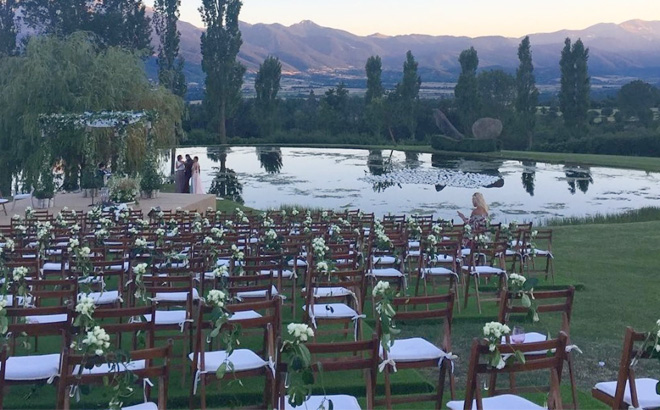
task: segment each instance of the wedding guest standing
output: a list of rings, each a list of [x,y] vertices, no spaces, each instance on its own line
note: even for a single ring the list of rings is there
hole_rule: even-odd
[[[464,223],[468,224],[474,229],[483,229],[486,227],[489,215],[489,208],[486,202],[484,196],[479,192],[475,192],[472,197],[472,203],[474,207],[469,218],[465,216],[462,212],[458,211],[458,216],[462,219]]]
[[[178,155],[175,165],[175,175],[176,193],[183,193],[184,179],[185,167],[185,163],[182,155]]]
[[[185,164],[184,178],[183,193],[189,193],[191,192],[190,187],[190,182],[192,175],[192,169],[193,161],[189,154],[185,155],[186,159]]]

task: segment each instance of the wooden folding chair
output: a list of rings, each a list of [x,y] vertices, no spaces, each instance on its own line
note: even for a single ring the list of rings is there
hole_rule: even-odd
[[[350,324],[353,328],[355,341],[361,339],[361,324],[360,320],[364,318],[363,311],[366,286],[366,277],[363,269],[329,272],[331,273],[309,272],[306,285],[302,292],[305,300],[304,311],[304,321],[317,330],[314,335],[333,333],[337,333],[337,329],[319,329],[324,324],[342,324],[341,334],[348,338]]]
[[[373,409],[376,385],[378,352],[379,343],[375,333],[371,339],[363,341],[323,343],[307,343],[306,345],[312,356],[312,372],[323,372],[352,371],[361,370],[366,392],[366,409]],[[333,408],[345,410],[357,410],[361,408],[356,397],[346,394],[335,394],[331,395],[312,395],[308,397],[300,408],[317,409],[324,405],[327,409],[331,400]],[[278,390],[278,409],[287,410],[293,410],[285,390],[285,384],[287,368],[280,357],[278,364]],[[314,379],[319,380],[319,376]]]
[[[52,381],[61,374],[61,350],[69,346],[71,327],[73,320],[73,313],[70,307],[64,306],[29,308],[7,308],[7,317],[10,322],[8,328],[8,344],[3,346],[0,358],[0,409],[3,409],[3,399],[6,395],[6,387],[17,385],[32,385]],[[23,356],[14,355],[19,338],[24,337],[52,337],[59,338],[58,350],[54,353]],[[44,323],[34,322],[25,322],[24,318],[29,317],[35,318],[39,316],[57,318]]]
[[[630,408],[641,409],[660,408],[660,397],[657,393],[658,378],[636,378],[634,366],[638,360],[652,358],[648,351],[640,351],[635,348],[636,343],[640,344],[649,338],[654,339],[652,334],[636,332],[629,326],[626,330],[621,358],[617,380],[597,383],[592,390],[592,396],[615,410],[625,410]],[[653,358],[657,358],[657,352],[655,352]]]
[[[525,232],[526,237],[525,241],[527,244],[527,252],[525,256],[524,270],[527,275],[532,275],[543,274],[546,280],[550,276],[554,284],[554,257],[552,249],[552,229],[537,229],[535,237],[532,237],[532,231]],[[536,265],[537,260],[545,261],[544,266],[538,267]]]
[[[195,350],[189,356],[194,375],[190,396],[190,409],[199,408],[195,403],[195,397],[199,387],[202,410],[207,408],[206,392],[208,383],[213,380],[217,380],[216,371],[223,363],[230,362],[234,371],[228,371],[221,380],[241,379],[247,377],[265,377],[265,386],[262,406],[266,408],[274,405],[275,378],[275,362],[277,355],[276,339],[279,331],[280,321],[280,302],[278,298],[268,301],[228,305],[228,309],[233,313],[232,319],[225,325],[227,329],[231,329],[235,326],[240,325],[242,330],[261,330],[263,337],[263,346],[261,354],[246,348],[236,348],[229,356],[224,349],[213,350],[212,345],[215,339],[208,339],[208,335],[214,328],[214,321],[210,316],[213,312],[213,308],[204,304],[200,305],[196,322],[197,329],[195,339]]]
[[[567,342],[570,346],[570,325],[575,291],[575,287],[571,286],[566,289],[554,291],[537,291],[533,293],[535,302],[537,306],[536,311],[545,329],[552,316],[560,315],[560,325],[559,330],[565,333],[568,338]],[[511,327],[516,323],[521,322],[530,315],[530,310],[520,303],[522,295],[511,291],[506,291],[501,293],[499,305],[498,321]],[[567,364],[572,391],[572,407],[577,410],[578,403],[572,352],[566,352]],[[527,343],[547,340],[547,334],[529,331],[524,334],[526,340],[522,343]],[[544,353],[536,354],[527,354],[526,358],[531,360],[545,357]],[[496,389],[496,376],[491,379],[491,389]],[[515,378],[510,377],[510,386],[515,385]],[[503,340],[510,344],[510,336],[506,336]],[[531,322],[529,326],[534,326]]]
[[[498,348],[501,354],[511,356],[517,351],[524,353],[541,351],[550,352],[545,358],[521,363],[508,363],[503,369],[498,369],[487,364],[491,353],[487,341],[483,339],[474,339],[471,350],[468,371],[465,400],[447,402],[447,407],[452,410],[463,410],[518,409],[543,410],[544,408],[516,394],[524,389],[514,386],[510,389],[497,391],[488,390],[488,397],[482,398],[480,376],[483,375],[524,373],[545,370],[549,371],[550,375],[547,403],[547,408],[561,410],[562,406],[560,387],[562,368],[565,358],[565,351],[567,343],[567,335],[560,331],[559,338],[547,341],[512,345],[504,344],[499,345]]]
[[[435,403],[435,408],[440,409],[442,405],[446,378],[449,378],[450,393],[453,400],[455,393],[455,383],[453,373],[451,338],[451,323],[453,319],[454,292],[443,295],[395,298],[392,303],[396,311],[394,320],[399,323],[403,321],[429,321],[436,325],[438,321],[442,321],[442,341],[439,347],[425,339],[417,337],[394,340],[389,351],[385,350],[381,346],[379,355],[384,364],[385,390],[385,400],[377,400],[376,404],[386,404],[387,408],[391,410],[393,404],[431,401]],[[407,396],[393,397],[391,390],[390,374],[394,369],[439,368],[439,377],[435,393]],[[379,325],[379,335],[382,330]]]
[[[464,308],[467,308],[470,295],[471,282],[474,281],[474,287],[479,313],[482,311],[481,306],[481,301],[495,301],[499,300],[500,292],[506,289],[506,272],[504,264],[504,257],[507,247],[506,240],[499,240],[499,241],[481,246],[475,241],[471,241],[471,250],[466,263],[461,269],[466,278],[464,302]],[[493,297],[484,298],[480,289],[480,281],[482,278],[488,280],[495,277],[497,280],[497,289],[494,293]]]
[[[122,410],[165,410],[167,406],[168,389],[170,369],[170,359],[172,351],[172,344],[168,342],[167,346],[128,351],[128,356],[131,361],[145,363],[144,367],[129,370],[143,386],[145,402],[130,406],[122,407]],[[102,363],[100,367],[103,371],[75,373],[76,367],[83,365],[85,360],[83,356],[77,355],[66,348],[63,355],[63,369],[68,369],[60,378],[58,385],[58,392],[57,409],[70,410],[71,392],[81,386],[94,385],[103,385],[117,377],[123,377],[126,370],[120,369],[114,372],[106,362]],[[150,388],[146,381],[158,379],[158,403],[149,402]]]

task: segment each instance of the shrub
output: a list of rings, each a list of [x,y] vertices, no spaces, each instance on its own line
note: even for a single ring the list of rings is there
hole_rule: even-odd
[[[157,162],[153,154],[150,154],[145,158],[141,172],[140,189],[144,192],[148,194],[152,193],[154,191],[159,190],[162,186],[163,180],[157,166]]]
[[[500,141],[495,139],[466,139],[459,141],[457,141],[448,137],[439,135],[435,135],[431,137],[431,145],[436,150],[462,152],[491,152],[500,150]]]
[[[137,178],[125,177],[113,177],[107,182],[110,190],[110,200],[117,203],[125,203],[134,201],[139,193],[140,183]]]

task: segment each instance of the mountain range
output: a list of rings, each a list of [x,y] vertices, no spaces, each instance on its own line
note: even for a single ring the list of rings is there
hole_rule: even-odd
[[[411,50],[417,61],[424,81],[454,81],[461,69],[457,59],[461,51],[472,46],[478,51],[481,69],[499,68],[513,73],[518,64],[517,51],[521,38],[509,38],[500,36],[468,37],[420,35],[417,34],[390,36],[378,34],[359,36],[342,30],[319,26],[311,21],[306,20],[290,26],[278,24],[240,24],[243,42],[239,58],[250,72],[255,72],[268,55],[278,56],[283,66],[283,74],[292,76],[325,75],[349,75],[364,76],[364,66],[369,56],[380,55],[384,72],[401,72],[406,51]],[[564,40],[569,37],[574,41],[580,38],[590,50],[589,69],[594,82],[614,82],[640,78],[653,83],[660,83],[660,21],[631,20],[620,24],[606,23],[597,24],[582,30],[563,30],[551,33],[530,34],[534,63],[538,81],[542,84],[556,84],[559,78],[559,59]],[[191,82],[201,73],[200,39],[203,29],[186,22],[179,21],[181,36],[180,52],[187,62],[187,73]],[[154,34],[154,45],[157,40]]]

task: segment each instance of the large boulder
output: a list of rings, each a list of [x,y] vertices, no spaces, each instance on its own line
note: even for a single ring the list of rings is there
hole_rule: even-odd
[[[475,122],[472,126],[472,131],[474,138],[479,139],[494,139],[498,138],[501,134],[503,129],[503,125],[501,121],[497,119],[491,118],[481,118]]]

